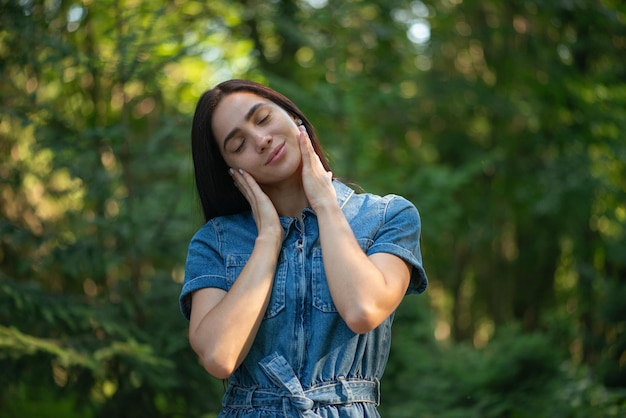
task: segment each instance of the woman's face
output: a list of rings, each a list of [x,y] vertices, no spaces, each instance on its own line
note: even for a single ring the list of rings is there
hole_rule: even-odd
[[[213,131],[217,144],[224,159],[228,166],[234,169],[243,169],[253,176],[259,184],[271,185],[288,179],[296,173],[301,163],[301,156],[298,139],[300,133],[294,119],[282,108],[273,102],[255,94],[247,92],[236,92],[228,95],[223,98],[214,111],[212,121]]]

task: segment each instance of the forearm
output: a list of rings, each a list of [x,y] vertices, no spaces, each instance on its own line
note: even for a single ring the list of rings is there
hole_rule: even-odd
[[[219,301],[209,302],[215,304],[208,309],[199,307],[200,312],[195,312],[196,304],[192,310],[192,318],[190,326],[190,342],[196,353],[200,356],[205,367],[212,375],[221,378],[228,377],[241,363],[249,351],[254,340],[270,298],[280,247],[280,243],[258,237],[256,241],[253,251],[246,265],[231,288]]]
[[[360,333],[366,332],[376,327],[396,309],[406,289],[402,289],[404,281],[393,276],[397,271],[397,260],[389,271],[385,271],[384,264],[376,263],[363,252],[349,224],[338,206],[335,204],[316,209],[320,231],[320,237],[324,267],[329,287],[334,303],[343,319],[353,331]],[[407,268],[402,261],[402,268]]]

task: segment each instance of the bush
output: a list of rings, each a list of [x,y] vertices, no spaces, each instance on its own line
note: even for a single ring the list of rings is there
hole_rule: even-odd
[[[607,390],[600,382],[568,361],[569,354],[560,350],[549,335],[541,333],[525,333],[519,327],[511,325],[500,330],[484,349],[477,349],[467,344],[439,344],[427,336],[427,319],[418,307],[403,307],[396,320],[394,343],[382,390],[381,416],[397,418],[429,417],[446,418],[555,418],[612,417],[625,416],[626,406],[624,392]]]

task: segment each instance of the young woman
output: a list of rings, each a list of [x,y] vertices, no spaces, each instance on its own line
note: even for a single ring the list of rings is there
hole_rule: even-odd
[[[189,341],[210,375],[230,381],[219,417],[378,417],[379,385],[389,354],[393,313],[407,293],[422,293],[428,285],[420,254],[420,219],[416,208],[403,197],[359,194],[334,178],[310,123],[294,103],[277,92],[251,81],[229,80],[204,93],[197,106],[192,127],[192,148],[197,188],[207,223],[196,232],[189,246],[184,283],[180,298],[182,312],[189,321]]]

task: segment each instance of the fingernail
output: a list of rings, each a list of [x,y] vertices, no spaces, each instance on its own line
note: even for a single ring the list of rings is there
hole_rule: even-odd
[[[231,168],[230,167],[228,171],[229,175],[233,176],[232,175],[234,174],[234,170]]]

